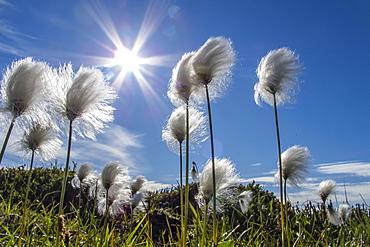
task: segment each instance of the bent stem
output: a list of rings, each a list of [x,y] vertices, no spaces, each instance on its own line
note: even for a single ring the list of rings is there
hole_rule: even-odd
[[[66,188],[68,172],[69,168],[70,153],[71,149],[72,137],[72,125],[73,121],[71,120],[70,119],[69,126],[69,135],[67,151],[66,165],[65,167],[64,174],[62,182],[62,189],[60,198],[59,209],[59,216],[63,215],[64,201]],[[60,242],[60,230],[58,226],[57,242],[56,245],[58,247]]]
[[[285,215],[284,211],[283,194],[283,182],[282,169],[281,150],[280,135],[279,130],[278,117],[276,100],[276,96],[277,95],[273,94],[274,102],[274,106],[275,120],[277,139],[278,151],[279,171],[279,177],[280,197],[280,207],[282,235],[282,246],[285,246]]]
[[[1,164],[3,156],[5,152],[6,147],[9,140],[10,135],[14,126],[16,118],[14,116],[11,122],[5,138],[4,141],[0,155],[0,164]]]
[[[218,230],[217,226],[216,215],[216,189],[215,160],[214,140],[213,135],[212,119],[209,92],[207,84],[205,86],[206,90],[207,104],[208,109],[209,125],[210,139],[211,149],[212,169],[212,174],[213,194],[213,242],[216,247],[217,244]]]
[[[18,246],[22,246],[21,240],[26,230],[26,228],[25,224],[27,212],[28,198],[29,193],[30,189],[30,185],[32,176],[32,170],[34,159],[35,150],[32,150],[32,153],[30,166],[29,171],[27,184],[26,191],[25,199],[22,212],[22,217],[21,230],[20,235],[18,241]]]

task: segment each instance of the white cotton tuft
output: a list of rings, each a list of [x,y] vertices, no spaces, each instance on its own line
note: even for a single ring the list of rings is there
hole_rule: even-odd
[[[121,184],[113,184],[108,191],[108,216],[112,218],[117,218],[123,215],[131,212],[131,190]],[[98,197],[97,199],[98,203],[97,205],[99,214],[104,215],[106,212],[106,201],[107,203],[106,196],[107,190],[103,187],[99,186],[98,193]]]
[[[230,160],[225,158],[221,159],[216,157],[215,162],[215,168],[216,190],[216,197],[222,194],[226,194],[230,187],[236,183],[239,177],[239,176],[236,172],[235,166]],[[212,164],[212,160],[208,160],[199,178],[199,193],[206,203],[207,205],[213,196],[213,185]]]
[[[295,55],[293,51],[285,47],[279,49],[270,51],[266,56],[262,58],[256,71],[259,79],[259,82],[255,84],[254,91],[255,89],[255,102],[261,106],[261,99],[271,106],[274,106],[274,94],[276,98],[276,105],[282,105],[286,103],[292,103],[297,84],[297,74],[302,68],[299,62],[298,56]]]
[[[21,140],[16,142],[12,145],[18,153],[24,156],[28,154],[33,150],[37,156],[42,160],[46,161],[57,157],[59,151],[62,145],[62,141],[58,138],[53,128],[49,125],[42,125],[38,123],[32,123],[25,131]]]
[[[169,148],[173,153],[179,154],[179,146],[185,141],[186,137],[186,110],[185,106],[181,106],[174,110],[168,120],[166,125],[162,131],[162,140],[166,141]],[[203,113],[199,111],[192,107],[189,107],[189,144],[199,144],[205,140],[206,130],[206,118]]]
[[[327,217],[330,223],[337,226],[341,224],[341,223],[338,212],[332,205],[329,205],[327,208]]]
[[[103,186],[105,189],[109,189],[113,184],[122,184],[126,185],[129,180],[128,172],[127,167],[122,166],[118,161],[111,161],[104,166],[101,175],[101,182]]]
[[[281,156],[282,164],[282,174],[284,179],[288,181],[291,186],[297,187],[306,180],[305,176],[308,172],[309,166],[312,162],[312,158],[310,153],[307,147],[303,147],[296,145],[289,148],[284,152],[283,152]],[[279,169],[274,178],[278,179],[279,177]]]
[[[131,180],[130,187],[131,190],[133,196],[134,195],[141,190],[146,183],[147,183],[147,179],[144,176],[140,175],[138,176],[132,181]]]
[[[318,194],[324,203],[326,203],[325,202],[327,198],[332,192],[335,186],[336,186],[336,182],[333,180],[323,180],[319,185],[318,190]]]
[[[91,163],[86,162],[77,168],[76,173],[74,177],[71,181],[71,184],[73,188],[78,189],[82,186],[80,185],[90,188],[94,187],[95,184],[97,180],[97,175],[95,170],[93,170],[93,166],[95,166]]]
[[[204,100],[204,90],[206,84],[208,86],[209,94],[211,99],[222,96],[228,85],[231,83],[232,69],[235,63],[236,57],[235,51],[233,49],[231,40],[223,37],[211,37],[196,52],[193,57],[192,64],[195,74],[193,81],[198,85],[198,89],[193,93],[197,95],[195,98]]]
[[[57,76],[57,83],[54,95],[56,103],[55,107],[57,112],[64,116],[68,123],[73,122],[73,131],[82,137],[86,137],[95,140],[95,134],[102,132],[106,122],[114,121],[113,112],[114,108],[110,105],[117,96],[114,90],[105,79],[103,73],[98,69],[85,67],[81,67],[76,73],[73,72],[71,63],[60,67],[58,71],[53,73]]]
[[[170,100],[176,107],[180,106],[184,104],[188,104],[193,92],[197,86],[194,82],[192,78],[194,75],[194,71],[192,65],[192,59],[195,53],[196,52],[191,52],[183,55],[181,59],[174,68],[172,72],[172,76],[167,94]]]
[[[344,224],[348,219],[350,215],[352,210],[351,209],[350,205],[346,204],[340,204],[339,207],[338,211],[339,219],[341,220],[341,224]]]
[[[45,62],[34,61],[32,58],[28,57],[12,63],[11,67],[8,67],[4,74],[1,83],[1,101],[0,112],[9,113],[11,119],[15,119],[19,117],[22,117],[26,123],[18,123],[23,127],[30,123],[35,122],[43,124],[49,119],[46,113],[48,104],[46,102],[49,98],[48,85],[49,81],[48,74],[50,70],[49,66]]]
[[[251,191],[243,191],[238,197],[240,206],[242,213],[247,214],[249,206],[253,199],[253,192]]]

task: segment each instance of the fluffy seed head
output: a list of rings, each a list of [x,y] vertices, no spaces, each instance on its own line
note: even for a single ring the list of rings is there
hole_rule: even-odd
[[[96,183],[97,178],[96,171],[93,170],[93,166],[95,166],[91,163],[86,162],[81,165],[81,166],[77,168],[76,173],[74,177],[71,182],[72,187],[76,189],[79,189],[81,186],[81,184],[86,186],[91,187]]]
[[[336,210],[331,204],[329,206],[328,204],[327,211],[327,217],[330,223],[334,225],[340,225],[341,223],[338,212],[337,208]]]
[[[45,98],[47,86],[48,73],[50,69],[46,63],[34,61],[32,58],[28,57],[29,58],[22,59],[12,63],[7,69],[3,76],[1,84],[1,104],[0,111],[9,113],[13,119],[23,116],[30,122],[35,121],[42,122],[47,119],[45,112],[46,104],[41,102],[46,99]]]
[[[137,193],[137,192],[141,190],[143,186],[147,183],[147,179],[144,176],[141,175],[137,176],[130,184],[130,188],[133,196],[134,195]]]
[[[295,91],[297,84],[297,75],[301,68],[298,57],[289,48],[284,47],[279,49],[270,51],[266,56],[262,58],[256,71],[259,79],[259,82],[255,84],[254,91],[255,89],[255,102],[261,106],[261,99],[272,106],[274,105],[274,96],[275,94],[277,106],[289,102],[293,102],[292,97]]]
[[[34,123],[26,129],[21,140],[13,144],[18,152],[24,155],[28,154],[30,151],[34,151],[37,156],[42,160],[49,160],[56,157],[60,148],[61,148],[62,142],[58,138],[53,128],[49,125],[42,125],[38,123]]]
[[[109,188],[108,195],[108,216],[112,218],[118,218],[123,215],[131,212],[131,191],[126,187],[121,184],[114,184]],[[104,187],[99,187],[97,200],[99,205],[97,205],[99,214],[104,215],[106,210],[106,201],[107,191]]]
[[[296,145],[291,147],[282,153],[281,157],[282,161],[282,168],[283,178],[288,181],[291,186],[295,187],[299,187],[299,184],[303,183],[306,179],[305,176],[308,172],[309,166],[312,160],[310,153],[307,147],[303,147]],[[275,174],[275,178],[279,178],[279,171]]]
[[[233,49],[231,40],[223,37],[213,37],[208,39],[202,47],[197,51],[193,57],[192,63],[195,74],[194,78],[194,82],[196,83],[203,89],[204,85],[208,85],[211,99],[217,97],[221,96],[230,82],[231,82],[232,68],[234,65],[236,59],[236,55],[234,49]],[[204,90],[198,90],[197,90],[196,94],[204,94]]]
[[[185,103],[189,103],[189,100],[193,91],[196,87],[192,81],[192,77],[194,73],[192,66],[192,59],[195,53],[196,52],[191,52],[183,55],[181,59],[177,64],[173,70],[172,76],[167,94],[171,102],[177,107]]]
[[[247,214],[249,206],[253,199],[253,192],[251,191],[243,191],[238,197],[240,206],[241,208],[242,213]]]
[[[73,121],[74,125],[74,131],[83,137],[85,136],[94,140],[95,140],[95,132],[102,132],[102,130],[105,126],[105,123],[113,120],[113,111],[114,109],[110,104],[117,96],[114,90],[105,79],[103,73],[99,70],[94,68],[82,67],[74,74],[71,63],[60,67],[58,73],[58,91],[55,95],[57,103],[56,108],[68,121],[68,122]]]
[[[221,159],[216,157],[215,162],[215,168],[216,190],[216,197],[221,194],[225,193],[229,188],[237,182],[239,176],[236,172],[235,166],[230,160],[225,158]],[[212,160],[208,160],[199,178],[199,192],[202,197],[207,204],[209,203],[213,196],[213,187],[212,164]]]
[[[338,211],[339,217],[340,219],[342,224],[344,224],[344,223],[349,217],[351,213],[351,209],[350,205],[346,204],[340,204],[339,207]]]
[[[185,106],[181,106],[174,110],[169,118],[166,126],[162,131],[162,140],[166,141],[169,148],[172,152],[179,154],[179,146],[185,141],[186,135],[186,110]],[[199,111],[192,107],[189,107],[189,142],[191,143],[198,144],[205,140],[206,130],[206,119],[202,112]]]
[[[325,180],[321,182],[318,188],[318,193],[323,202],[325,203],[327,198],[332,192],[336,184],[337,183],[333,180]]]
[[[127,167],[122,166],[118,161],[111,161],[104,166],[101,175],[101,182],[104,188],[108,190],[114,184],[126,184],[129,179]]]

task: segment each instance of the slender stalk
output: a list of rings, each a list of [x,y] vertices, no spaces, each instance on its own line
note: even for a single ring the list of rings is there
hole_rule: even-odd
[[[109,232],[108,230],[109,226],[108,222],[109,212],[109,189],[106,189],[106,208],[105,212],[104,227],[103,229],[104,233],[104,246],[108,246],[108,240],[109,242],[108,236],[109,238]]]
[[[287,181],[288,180],[284,179],[284,202],[285,206],[287,202]]]
[[[21,244],[22,238],[26,230],[26,226],[25,224],[27,213],[28,198],[30,189],[30,185],[32,176],[32,169],[34,160],[35,150],[32,150],[31,162],[30,165],[28,173],[28,179],[27,183],[25,199],[22,212],[22,217],[21,230],[18,241],[18,246],[22,246],[22,242]]]
[[[5,138],[2,148],[0,155],[0,164],[1,164],[3,156],[5,152],[6,147],[9,140],[10,135],[14,126],[16,118],[14,116],[11,122]]]
[[[68,172],[69,168],[70,153],[71,149],[72,137],[72,125],[73,121],[71,120],[70,119],[69,128],[69,137],[68,142],[67,153],[66,164],[63,178],[62,183],[62,189],[60,197],[59,210],[59,216],[62,215],[63,215],[64,201],[66,188]],[[60,230],[58,226],[57,242],[56,245],[58,247],[60,242]]]
[[[210,101],[209,92],[207,84],[205,86],[206,90],[207,104],[208,109],[209,125],[210,138],[211,148],[212,169],[212,173],[213,191],[213,243],[216,247],[217,243],[218,231],[217,225],[216,214],[216,187],[215,166],[215,156],[214,143],[213,130],[212,119]]]
[[[186,228],[184,222],[184,207],[183,188],[183,173],[182,154],[182,142],[179,142],[179,148],[180,154],[179,152],[180,161],[179,159],[180,167],[180,187],[179,191],[180,199],[180,217],[182,234],[181,239],[181,246],[186,246]]]
[[[189,108],[187,103],[186,105],[186,166],[185,177],[186,175],[185,182],[185,204],[184,221],[184,225],[185,233],[187,230],[188,221],[189,207]],[[186,233],[184,237],[183,235],[184,242],[182,242],[186,244]]]
[[[207,202],[205,207],[203,223],[202,232],[202,245],[200,245],[205,247],[208,246],[207,243],[207,229],[208,213],[208,202]]]
[[[285,215],[284,211],[283,194],[283,184],[282,167],[281,150],[280,135],[279,130],[278,117],[276,100],[276,96],[277,95],[273,94],[274,98],[274,107],[275,119],[276,129],[277,139],[278,151],[279,171],[280,199],[281,218],[282,238],[282,246],[285,246]]]

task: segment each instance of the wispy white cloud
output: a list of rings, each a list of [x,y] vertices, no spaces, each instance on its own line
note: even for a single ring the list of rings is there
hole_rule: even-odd
[[[251,164],[251,166],[259,166],[263,164],[261,163],[254,163],[256,164]]]
[[[342,162],[338,162],[322,164],[315,165],[317,172],[319,172],[325,174],[344,174],[360,176],[365,177],[370,176],[370,163],[368,162],[354,161],[344,161]]]
[[[254,181],[257,183],[261,183],[263,184],[268,183],[273,184],[274,182],[274,177],[272,176],[260,176],[262,177],[246,178],[240,178],[238,182],[241,183],[250,183]]]
[[[132,133],[123,127],[112,123],[105,131],[104,133],[97,135],[97,141],[94,141],[86,139],[79,139],[72,143],[72,147],[71,160],[82,162],[92,162],[97,168],[99,170],[107,163],[111,161],[117,160],[129,168],[130,172],[136,173],[139,169],[139,164],[141,160],[140,151],[143,146],[141,145],[140,140],[141,135],[135,134]],[[141,172],[143,169],[142,165],[140,165]]]

